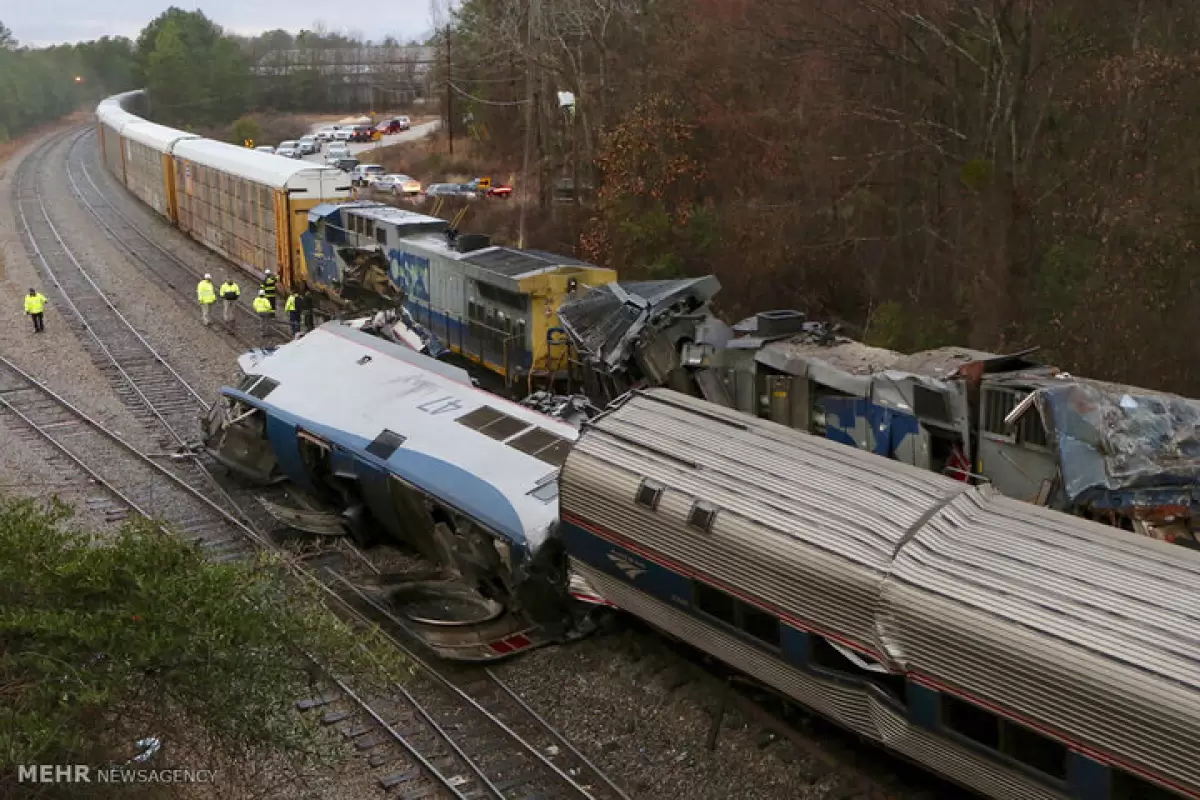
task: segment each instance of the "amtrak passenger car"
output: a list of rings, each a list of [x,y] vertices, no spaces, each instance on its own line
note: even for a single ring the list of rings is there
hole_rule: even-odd
[[[224,388],[205,425],[206,447],[218,460],[243,477],[263,484],[286,479],[342,513],[351,534],[365,546],[380,536],[407,543],[448,569],[456,579],[551,634],[565,625],[567,573],[556,530],[558,516],[557,473],[578,431],[572,426],[474,388],[466,372],[338,322],[328,322],[302,338],[271,351],[252,351],[239,359],[245,376],[240,386]]]
[[[658,389],[630,394],[584,428],[560,475],[562,532],[573,568],[607,600],[852,730],[991,798],[1034,800],[1161,800],[1200,795],[1200,614],[1194,601],[1200,586],[1200,553],[1045,509],[670,391]]]
[[[492,246],[487,236],[454,233],[446,220],[378,203],[358,202],[320,205],[312,210],[302,241],[311,284],[326,293],[337,292],[344,282],[348,263],[340,254],[376,250],[386,259],[388,282],[404,294],[407,310],[454,351],[514,384],[532,374],[552,378],[568,368],[566,338],[558,335],[557,308],[576,291],[616,281],[616,272],[565,256],[538,251]]]

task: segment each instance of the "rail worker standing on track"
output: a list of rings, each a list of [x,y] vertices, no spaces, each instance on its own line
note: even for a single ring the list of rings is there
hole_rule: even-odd
[[[225,325],[232,325],[234,321],[234,308],[240,295],[240,288],[238,284],[230,279],[229,276],[225,276],[224,281],[220,287],[219,291],[223,302],[223,317]]]
[[[297,309],[297,297],[296,293],[292,293],[287,298],[284,309],[288,316],[292,334],[294,339],[299,333],[301,320],[300,313]]]
[[[216,302],[216,292],[210,276],[207,272],[197,286],[197,291],[198,301],[201,307],[202,321],[205,326],[210,325],[210,314],[211,306]]]
[[[24,301],[24,310],[32,319],[35,333],[39,333],[44,332],[44,310],[47,299],[42,295],[30,287],[29,292]]]
[[[276,308],[276,294],[277,282],[270,269],[265,271],[265,276],[261,285],[260,289],[267,299],[273,313]]]
[[[313,308],[313,304],[311,296],[306,286],[301,284],[298,292],[297,305],[297,309],[303,318],[304,328],[305,332],[310,332],[314,329]]]
[[[260,330],[263,340],[266,340],[271,322],[274,320],[274,311],[270,301],[266,298],[265,290],[260,289],[253,302],[253,309],[258,314],[260,321]]]

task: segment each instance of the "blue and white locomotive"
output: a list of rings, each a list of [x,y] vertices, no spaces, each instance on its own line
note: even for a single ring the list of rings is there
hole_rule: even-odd
[[[227,469],[258,485],[287,480],[340,514],[347,532],[365,546],[383,535],[408,545],[450,570],[458,581],[503,606],[516,621],[508,632],[526,631],[524,644],[532,644],[565,625],[563,588],[568,580],[555,531],[558,518],[557,472],[578,432],[574,426],[475,388],[466,371],[422,355],[409,348],[357,330],[353,324],[329,322],[298,340],[273,350],[249,352],[238,360],[245,377],[238,386],[224,388],[205,425],[205,446]],[[512,643],[495,648],[495,655],[512,651]],[[535,626],[543,635],[527,635]]]

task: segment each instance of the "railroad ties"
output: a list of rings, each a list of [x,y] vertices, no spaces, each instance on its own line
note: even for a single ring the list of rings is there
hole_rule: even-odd
[[[532,798],[629,798],[618,786],[486,667],[426,661],[419,653],[420,641],[387,607],[330,567],[319,571],[327,590],[341,609],[340,615],[352,624],[377,626],[416,668],[406,685],[394,687],[404,702],[394,694],[385,701],[397,725],[405,731],[405,739],[448,780],[459,780],[465,797]],[[373,752],[388,742],[377,734],[357,744],[358,738],[369,733],[361,725],[342,729],[360,748]],[[405,784],[414,762],[398,758],[399,768],[380,782]]]
[[[122,401],[152,439],[130,430],[124,437],[88,415],[13,362],[0,355],[0,418],[37,446],[70,488],[79,487],[86,505],[117,521],[134,514],[164,522],[164,532],[182,535],[199,545],[217,563],[245,559],[262,550],[282,550],[214,477],[207,459],[196,454],[190,440],[199,416],[210,407],[107,297],[54,223],[38,186],[40,166],[53,143],[21,164],[14,182],[18,217],[30,256],[46,275],[65,305],[62,311]],[[382,697],[363,698],[336,676],[326,675],[329,695],[298,702],[300,710],[320,711],[324,723],[336,726],[363,753],[388,794],[410,800],[427,797],[482,798],[568,797],[628,799],[624,794],[512,693],[499,687],[482,702],[458,687],[452,678],[422,660],[394,636],[393,641],[420,668],[412,683]],[[297,577],[312,580],[318,569],[341,577],[357,560],[370,561],[350,545],[351,553],[336,554],[327,548],[298,561]],[[374,621],[321,583],[330,593],[330,603],[345,621],[366,630]],[[524,736],[500,718],[496,703],[510,703],[507,713],[538,731]],[[414,690],[433,698],[418,703]]]

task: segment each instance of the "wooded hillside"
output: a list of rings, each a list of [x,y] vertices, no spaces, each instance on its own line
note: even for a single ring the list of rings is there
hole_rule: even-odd
[[[1077,373],[1200,394],[1191,345],[1197,338],[1198,157],[1192,144],[1200,127],[1195,76],[1200,19],[1187,4],[1142,0],[1098,6],[1076,0],[1035,3],[1012,0],[538,0],[465,0],[452,34],[455,114],[470,114],[464,128],[508,164],[522,161],[526,113],[534,122],[530,162],[547,210],[579,228],[580,253],[635,278],[716,272],[725,287],[720,299],[732,315],[787,305],[860,323],[873,343],[904,349],[958,343],[1002,352],[1040,343],[1044,356]],[[575,177],[596,189],[577,216],[549,202],[554,182]],[[575,93],[575,114],[558,108],[561,91]]]

